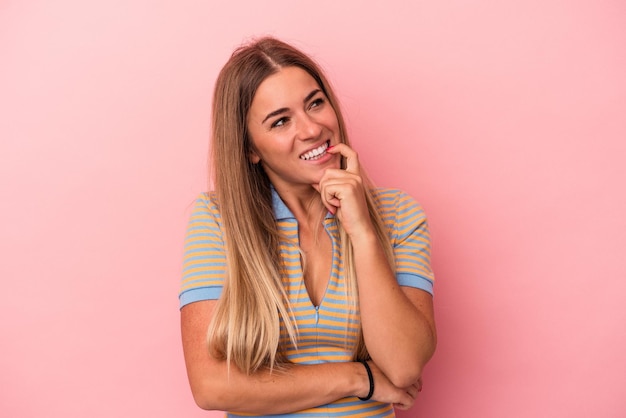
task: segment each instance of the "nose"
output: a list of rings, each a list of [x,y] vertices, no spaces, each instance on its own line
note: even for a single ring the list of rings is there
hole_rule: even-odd
[[[317,122],[313,117],[305,112],[298,118],[297,125],[297,131],[298,139],[303,140],[317,139],[321,135],[322,129],[322,125]]]

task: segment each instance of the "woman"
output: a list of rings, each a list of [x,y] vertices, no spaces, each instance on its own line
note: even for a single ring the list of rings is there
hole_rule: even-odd
[[[195,401],[202,408],[228,411],[228,416],[287,414],[291,416],[394,416],[393,408],[410,409],[421,387],[421,372],[435,350],[436,336],[432,303],[432,277],[426,219],[421,209],[408,195],[396,190],[371,188],[349,142],[337,99],[323,73],[309,57],[289,45],[272,38],[263,38],[234,52],[217,79],[213,105],[212,157],[215,192],[200,195],[192,215],[187,235],[182,288],[180,293],[182,338],[188,376]]]

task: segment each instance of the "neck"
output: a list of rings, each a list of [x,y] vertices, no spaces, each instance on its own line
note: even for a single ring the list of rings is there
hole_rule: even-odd
[[[293,214],[301,227],[312,227],[319,223],[319,220],[325,216],[326,210],[321,200],[320,194],[311,186],[304,186],[298,189],[290,188],[287,189],[276,187],[275,188],[282,200]]]

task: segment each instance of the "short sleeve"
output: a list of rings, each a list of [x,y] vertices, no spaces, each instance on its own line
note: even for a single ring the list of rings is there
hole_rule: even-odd
[[[202,300],[214,300],[219,298],[221,294],[226,271],[226,260],[219,211],[213,195],[202,194],[197,199],[189,221],[184,247],[182,280],[179,296],[180,308],[190,303]]]
[[[397,279],[400,285],[418,288],[433,294],[434,275],[430,264],[431,252],[430,237],[426,215],[421,206],[410,196],[402,191],[390,189],[378,189],[378,198],[384,222],[391,232],[391,240],[395,258]]]

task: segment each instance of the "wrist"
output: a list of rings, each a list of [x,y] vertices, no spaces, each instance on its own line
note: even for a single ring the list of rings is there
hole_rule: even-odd
[[[366,401],[370,399],[373,395],[375,387],[373,375],[370,367],[367,361],[361,361],[360,362],[363,366],[366,372],[367,378],[367,394],[363,396],[359,396],[358,398],[362,401]]]
[[[352,387],[348,396],[353,396],[358,398],[367,396],[369,388],[369,381],[367,373],[361,362],[355,361],[350,363],[351,367]]]
[[[369,224],[357,229],[351,233],[349,235],[353,245],[378,245],[378,237],[374,228],[371,224]]]

